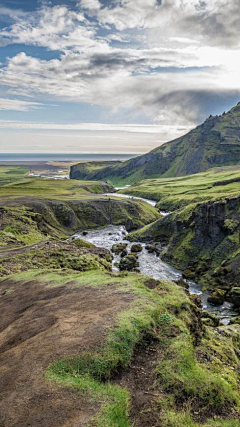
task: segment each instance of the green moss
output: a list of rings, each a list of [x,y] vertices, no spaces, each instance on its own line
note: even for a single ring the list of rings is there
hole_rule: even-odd
[[[76,247],[81,248],[93,248],[95,247],[94,244],[90,243],[83,239],[77,238],[78,239],[74,239],[72,242]]]
[[[172,342],[165,354],[165,359],[158,365],[158,373],[165,390],[173,395],[176,401],[180,399],[189,399],[193,398],[197,400],[198,407],[208,411],[214,411],[219,412],[223,407],[235,405],[238,402],[237,393],[233,391],[230,384],[220,376],[208,371],[204,366],[196,363],[193,347],[187,336],[182,334]]]
[[[231,219],[226,219],[224,223],[224,226],[232,233],[234,232],[239,225],[239,222],[237,220]]]

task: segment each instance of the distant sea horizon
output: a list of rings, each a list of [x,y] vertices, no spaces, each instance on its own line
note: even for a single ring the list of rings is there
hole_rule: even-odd
[[[137,154],[108,154],[110,153],[102,154],[96,154],[86,153],[82,154],[70,153],[0,153],[0,162],[9,162],[13,161],[14,162],[18,161],[22,162],[27,161],[36,161],[34,162],[41,161],[45,162],[52,161],[73,161],[77,160],[82,161],[115,161],[113,160],[123,161],[137,156]]]

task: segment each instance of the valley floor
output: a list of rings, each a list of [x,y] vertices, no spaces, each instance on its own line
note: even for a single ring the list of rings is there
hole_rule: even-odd
[[[237,321],[227,326],[220,325],[216,317],[202,311],[201,302],[197,296],[190,296],[182,280],[174,282],[164,279],[156,280],[133,271],[112,272],[112,254],[109,248],[99,248],[83,239],[89,230],[111,225],[124,226],[130,232],[129,239],[153,240],[151,250],[156,250],[157,238],[165,240],[169,251],[164,254],[171,262],[180,263],[182,259],[179,253],[184,253],[185,270],[193,273],[195,267],[188,263],[189,250],[183,239],[189,238],[188,232],[201,224],[198,208],[191,204],[165,218],[152,206],[141,200],[121,199],[102,195],[115,190],[106,183],[69,180],[58,181],[27,176],[25,171],[2,170],[0,196],[0,377],[0,427],[168,427],[236,427],[240,425],[240,399],[239,366],[240,326]],[[238,205],[226,204],[220,230],[228,230],[224,238],[230,239],[237,234]],[[230,258],[237,250],[239,243],[234,237],[234,245],[226,246]],[[82,237],[75,240],[68,239],[80,229]],[[225,278],[233,289],[234,279],[225,273]],[[210,223],[219,216],[219,211],[214,211]],[[198,275],[211,273],[205,268]],[[235,223],[223,222],[232,219],[233,211]],[[218,274],[218,288],[222,286]],[[134,254],[126,255],[133,261]],[[207,234],[203,234],[206,245]]]

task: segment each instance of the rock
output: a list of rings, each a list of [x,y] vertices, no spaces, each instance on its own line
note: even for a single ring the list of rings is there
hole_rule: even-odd
[[[190,280],[194,280],[196,276],[194,272],[189,269],[185,269],[187,270],[184,270],[182,274],[183,276],[183,278]]]
[[[158,287],[160,285],[160,281],[158,280],[156,280],[152,278],[148,279],[144,282],[144,283],[146,287],[150,289],[154,289]]]
[[[240,307],[240,287],[233,287],[230,291],[228,300],[232,303],[235,305],[233,306]]]
[[[175,281],[175,282],[177,285],[186,289],[189,289],[189,284],[181,278],[181,279]]]
[[[137,260],[138,258],[138,253],[135,252],[131,253],[133,252],[129,253],[129,255],[134,256]]]
[[[155,247],[155,252],[157,255],[161,255],[160,254],[165,248],[166,247],[161,245],[163,244],[156,244]]]
[[[79,248],[94,248],[95,246],[95,245],[91,243],[79,238],[75,238],[73,241],[73,244]]]
[[[128,255],[128,253],[126,249],[125,250],[124,249],[120,255],[121,257],[122,258]]]
[[[206,311],[203,311],[202,314],[202,321],[204,325],[209,326],[215,327],[219,326],[220,322],[220,319],[215,315]]]
[[[150,253],[154,253],[155,251],[155,246],[153,245],[148,244],[150,245],[146,245],[146,250]]]
[[[155,254],[160,255],[161,252],[166,249],[166,246],[161,244],[162,243],[155,243],[153,244],[149,244],[146,246],[146,250],[150,253],[157,253]]]
[[[83,231],[82,234],[84,236],[88,235],[88,231]]]
[[[202,307],[202,301],[200,296],[193,294],[189,296],[191,300],[197,307],[201,309]]]
[[[240,316],[235,316],[237,317],[233,317],[230,321],[230,324],[236,324],[240,325]]]
[[[211,296],[208,297],[207,301],[213,304],[218,305],[222,305],[225,299],[225,296],[226,292],[224,290],[218,289],[216,291],[212,292]]]
[[[142,251],[142,249],[143,249],[141,244],[134,244],[133,246],[132,244],[131,251],[131,252],[136,253],[138,253]]]
[[[117,255],[118,255],[126,249],[127,245],[127,243],[117,243],[113,245],[111,249],[111,251]]]
[[[123,258],[122,258],[120,262],[119,267],[121,271],[125,270],[126,271],[130,271],[135,269],[139,266],[139,262],[138,264],[136,257],[131,255],[128,255]]]

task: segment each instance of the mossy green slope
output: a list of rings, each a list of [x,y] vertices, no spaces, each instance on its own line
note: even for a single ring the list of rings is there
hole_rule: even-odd
[[[209,117],[204,123],[185,135],[163,145],[147,154],[130,160],[121,164],[102,169],[95,174],[91,172],[91,179],[103,179],[113,184],[122,183],[132,184],[146,178],[163,177],[174,177],[198,173],[219,166],[236,164],[240,164],[240,103],[223,116]],[[80,164],[71,167],[71,178],[77,178],[79,173],[86,179],[89,177],[88,172],[83,176],[81,172],[84,166]]]
[[[198,202],[211,201],[237,196],[240,194],[240,166],[229,166],[231,167],[214,168],[202,173],[173,178],[164,178],[144,180],[132,186],[120,191],[121,193],[144,198],[152,199],[157,201],[157,208],[167,211],[173,211],[189,204]]]

